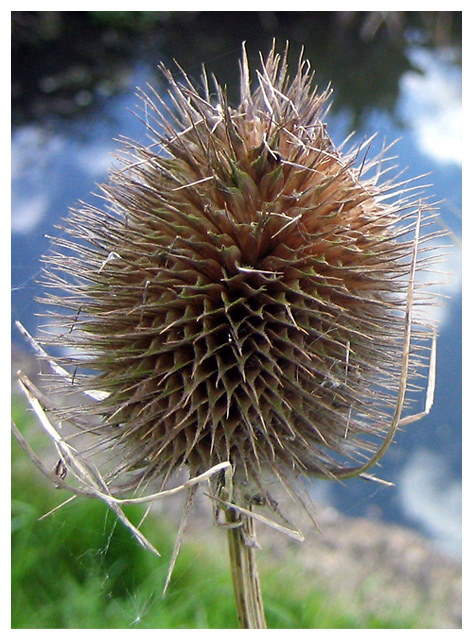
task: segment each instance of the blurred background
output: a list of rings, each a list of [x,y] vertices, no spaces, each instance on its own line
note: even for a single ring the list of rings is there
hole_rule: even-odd
[[[238,62],[244,40],[252,68],[258,67],[259,51],[266,55],[275,37],[281,50],[290,41],[290,60],[296,64],[301,46],[317,72],[318,85],[322,90],[331,82],[333,103],[327,118],[328,132],[338,144],[354,129],[356,142],[380,132],[372,146],[372,155],[386,142],[400,139],[394,150],[399,168],[406,167],[405,178],[428,173],[429,193],[440,202],[441,223],[451,231],[445,270],[451,275],[438,289],[446,298],[444,307],[432,311],[440,324],[436,398],[430,415],[400,432],[375,474],[396,484],[389,488],[355,479],[342,484],[319,481],[310,488],[316,501],[336,508],[341,514],[403,525],[429,538],[440,550],[456,560],[461,552],[461,12],[93,12],[12,12],[12,319],[21,321],[34,336],[37,330],[37,279],[41,271],[41,255],[49,249],[48,235],[78,200],[96,203],[97,184],[106,181],[119,135],[145,142],[145,125],[132,113],[140,112],[136,89],[149,83],[165,96],[166,88],[156,65],[161,61],[175,71],[174,59],[197,84],[203,63],[228,89],[230,103],[238,101]],[[16,362],[27,360],[28,349],[12,324],[13,356]]]

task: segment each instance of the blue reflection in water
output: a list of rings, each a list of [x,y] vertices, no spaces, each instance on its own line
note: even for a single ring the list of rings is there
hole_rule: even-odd
[[[397,483],[395,488],[385,488],[356,478],[343,484],[320,481],[313,485],[314,496],[328,501],[348,515],[381,517],[416,528],[434,539],[443,549],[455,554],[460,554],[461,519],[461,441],[460,354],[461,280],[459,248],[455,245],[451,248],[446,269],[453,273],[449,283],[441,290],[451,296],[439,316],[440,328],[436,400],[431,415],[400,433],[375,473],[381,477]],[[45,129],[33,124],[15,129],[12,140],[12,256],[12,307],[14,319],[20,319],[32,333],[36,332],[38,306],[33,297],[39,292],[35,280],[41,269],[40,257],[48,250],[49,242],[46,236],[61,233],[53,228],[80,199],[94,202],[90,192],[98,193],[97,183],[105,181],[117,143],[113,140],[118,134],[144,141],[144,125],[128,111],[136,109],[135,87],[145,85],[153,75],[149,67],[138,65],[129,78],[129,91],[104,100],[95,119],[81,118]],[[398,110],[394,117],[378,112],[372,114],[356,137],[359,141],[377,131],[382,132],[373,147],[380,147],[383,137],[389,142],[403,136],[394,149],[400,169],[408,164],[404,179],[430,172],[431,192],[437,200],[445,200],[441,207],[442,219],[459,237],[461,230],[461,163],[459,139],[460,74],[445,58],[435,53],[412,51],[413,60],[426,71],[424,76],[406,74],[402,82]],[[339,144],[348,134],[348,113],[327,116],[329,133]],[[20,345],[19,336],[13,331],[12,339]],[[405,125],[402,129],[396,118]]]
[[[98,114],[93,119],[78,117],[74,120],[48,124],[47,129],[35,124],[18,127],[12,134],[12,309],[14,319],[19,319],[34,334],[37,324],[35,314],[39,308],[33,297],[39,292],[34,280],[40,275],[41,267],[40,257],[48,250],[50,243],[47,236],[61,234],[55,227],[67,214],[68,209],[82,199],[97,205],[99,201],[90,194],[99,194],[98,184],[105,181],[118,145],[115,139],[120,135],[143,141],[145,135],[144,126],[129,110],[136,111],[137,101],[134,88],[149,81],[151,70],[138,64],[128,80],[128,91],[103,101]],[[19,342],[19,335],[14,331],[12,335],[14,341]]]

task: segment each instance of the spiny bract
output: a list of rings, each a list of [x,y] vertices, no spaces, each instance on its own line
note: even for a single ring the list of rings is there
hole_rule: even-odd
[[[112,170],[110,184],[103,187],[107,204],[103,211],[87,204],[70,213],[68,228],[55,242],[58,251],[47,256],[48,303],[71,311],[58,313],[63,329],[53,342],[86,354],[68,358],[78,388],[102,391],[101,400],[85,410],[100,417],[94,432],[121,452],[115,471],[117,479],[130,470],[136,487],[159,477],[163,482],[185,464],[193,475],[229,459],[241,481],[263,486],[265,473],[274,474],[284,483],[306,472],[329,476],[346,460],[359,461],[369,456],[386,430],[396,399],[405,334],[406,296],[418,203],[401,187],[394,205],[387,198],[398,185],[377,186],[382,160],[369,164],[358,155],[361,167],[354,169],[358,149],[345,155],[335,147],[322,121],[329,92],[317,93],[308,62],[301,58],[293,79],[287,73],[287,51],[282,57],[272,48],[252,90],[245,54],[241,64],[241,102],[232,108],[217,82],[212,96],[204,73],[204,90],[200,93],[181,70],[179,82],[163,67],[170,89],[167,98],[141,92],[151,142],[148,146],[125,140],[120,167]],[[417,375],[423,363],[421,348],[411,362],[410,373]],[[71,410],[67,417],[84,422],[83,407]],[[375,166],[374,179],[362,177]]]

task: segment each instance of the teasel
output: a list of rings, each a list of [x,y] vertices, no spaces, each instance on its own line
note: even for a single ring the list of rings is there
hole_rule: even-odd
[[[437,259],[431,252],[421,256],[422,246],[430,250],[436,231],[420,232],[434,220],[434,208],[421,198],[422,186],[387,178],[387,148],[371,162],[367,158],[371,140],[347,152],[335,146],[323,123],[330,91],[318,92],[310,65],[301,55],[294,77],[289,77],[287,49],[279,56],[274,45],[252,85],[245,51],[240,66],[241,102],[231,107],[224,89],[216,81],[212,89],[204,72],[200,91],[180,68],[178,78],[161,66],[170,90],[165,98],[152,88],[139,92],[149,145],[124,139],[120,162],[103,188],[104,208],[84,204],[72,211],[45,262],[46,286],[52,290],[43,302],[56,309],[52,314],[60,329],[42,343],[73,350],[53,365],[68,386],[93,398],[88,404],[48,410],[49,415],[93,432],[111,457],[104,484],[110,493],[144,489],[157,480],[161,489],[184,466],[192,479],[220,464],[230,463],[233,473],[232,503],[222,493],[220,475],[213,476],[213,500],[222,506],[233,504],[238,513],[248,513],[256,502],[278,510],[268,488],[275,478],[292,494],[298,495],[297,484],[307,476],[335,479],[367,474],[390,443],[397,428],[427,413],[433,400],[433,381],[431,376],[425,412],[401,418],[408,388],[418,387],[434,358],[429,321],[412,320],[416,302],[433,303],[425,284],[415,284],[416,273]]]

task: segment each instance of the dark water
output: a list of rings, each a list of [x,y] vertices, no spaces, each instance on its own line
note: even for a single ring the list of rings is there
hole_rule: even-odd
[[[455,233],[445,269],[451,272],[450,281],[439,288],[449,297],[443,309],[437,312],[440,325],[436,402],[429,416],[401,431],[376,474],[397,484],[394,488],[378,486],[359,479],[349,480],[344,485],[321,481],[314,485],[314,494],[349,515],[375,517],[413,527],[435,540],[440,548],[457,555],[461,548],[461,261],[458,241],[461,236],[461,151],[460,147],[461,71],[458,62],[458,34],[430,45],[421,24],[400,25],[397,35],[382,26],[373,34],[363,22],[345,28],[341,21],[316,12],[294,15],[266,14],[262,16],[227,12],[234,18],[221,14],[187,16],[188,23],[171,18],[146,22],[137,36],[116,26],[104,28],[98,16],[69,33],[63,22],[61,35],[41,44],[43,57],[35,62],[25,56],[23,31],[14,60],[21,68],[14,69],[14,122],[12,138],[12,288],[12,314],[34,334],[37,326],[36,279],[41,269],[40,257],[49,247],[48,235],[55,235],[54,226],[78,200],[92,201],[97,183],[105,181],[119,134],[144,141],[145,126],[129,112],[137,107],[135,88],[149,82],[165,94],[155,64],[177,58],[193,78],[199,78],[201,62],[229,86],[229,95],[236,97],[236,82],[241,41],[246,39],[250,59],[256,63],[258,47],[267,52],[274,34],[293,43],[296,58],[302,43],[319,75],[322,89],[332,79],[335,103],[327,117],[328,131],[338,143],[357,125],[357,141],[380,131],[379,140],[373,144],[373,154],[384,138],[390,142],[402,136],[395,148],[399,167],[407,167],[404,178],[429,173],[430,190],[441,203],[442,220]],[[83,50],[70,44],[81,35]],[[13,331],[12,340],[20,346],[20,337]]]

